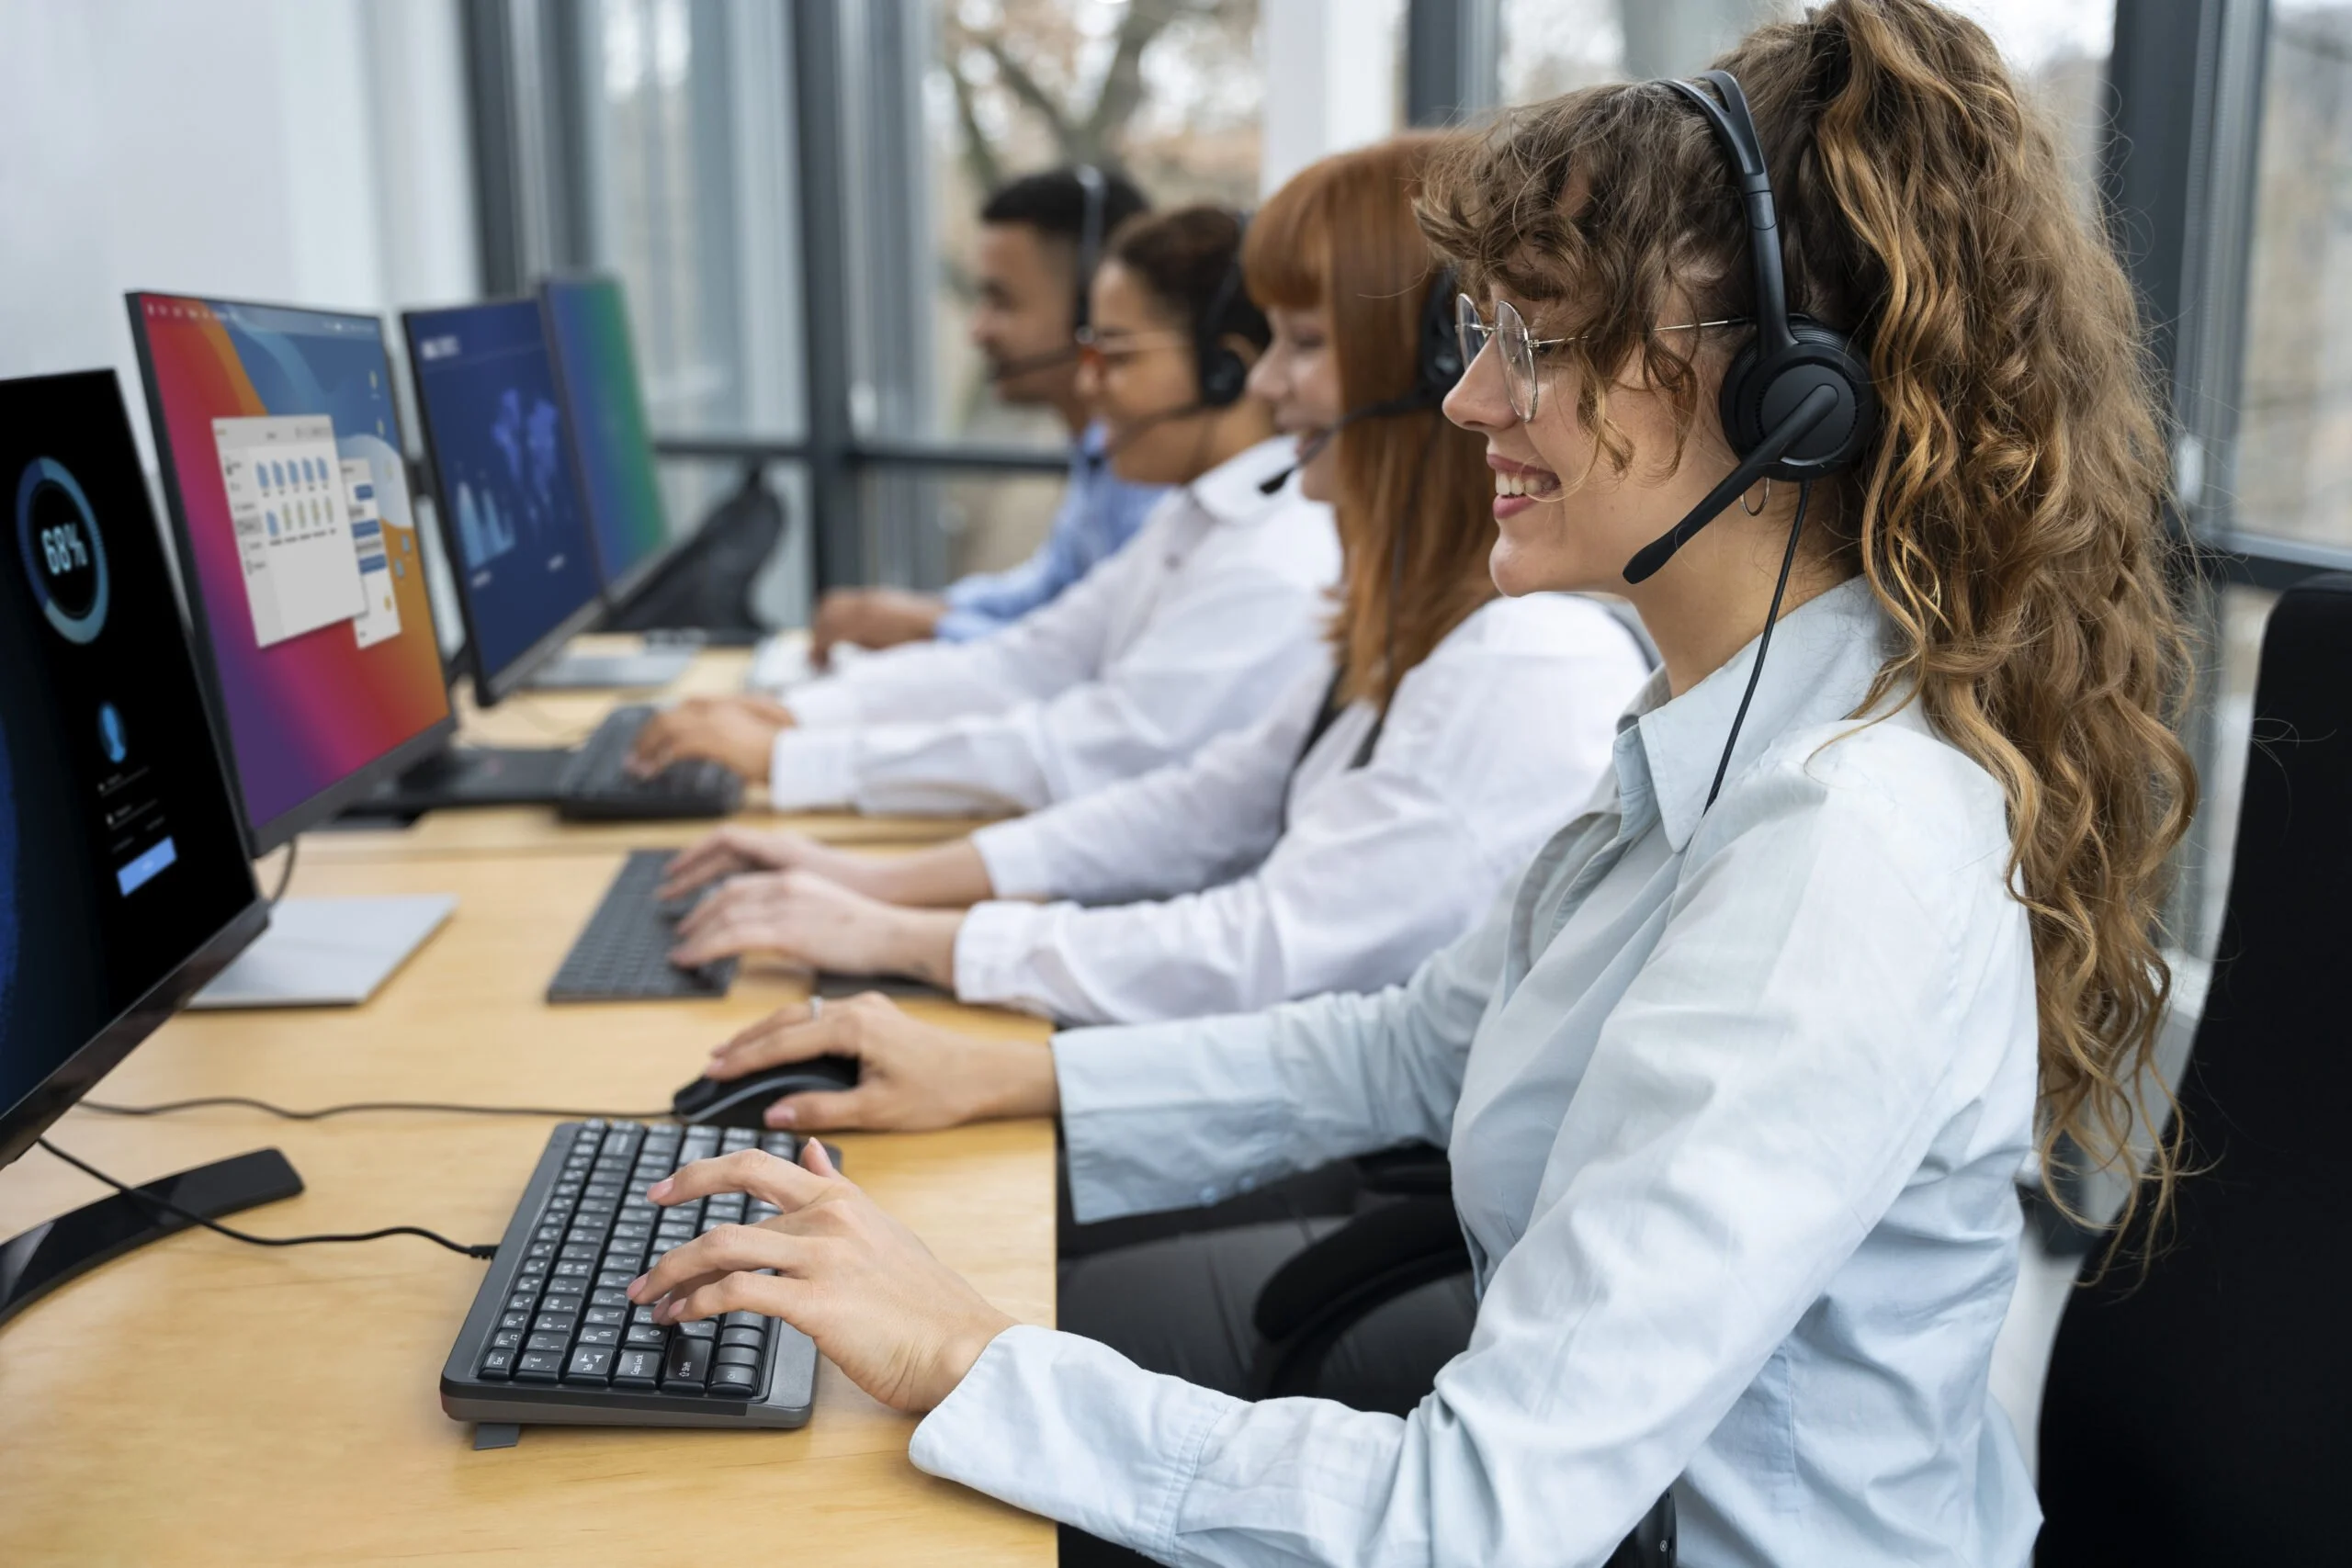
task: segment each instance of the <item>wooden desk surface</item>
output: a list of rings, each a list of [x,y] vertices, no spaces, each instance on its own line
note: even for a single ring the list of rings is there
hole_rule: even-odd
[[[401,829],[319,831],[304,836],[303,855],[335,862],[450,855],[578,853],[583,846],[618,851],[639,846],[681,846],[700,837],[714,825],[707,821],[592,824],[562,824],[549,807],[520,807],[435,811]],[[684,675],[660,692],[520,692],[487,711],[475,706],[469,683],[458,694],[461,740],[475,744],[525,747],[576,746],[618,704],[741,692],[752,658],[750,649],[703,649]],[[845,811],[776,814],[765,811],[754,788],[752,807],[731,819],[752,826],[797,829],[827,843],[928,845],[963,836],[984,819],[968,818],[876,818]],[[636,637],[591,636],[574,639],[577,649],[590,653],[629,653],[643,647]]]
[[[266,1252],[192,1231],[117,1260],[49,1296],[0,1330],[0,1563],[101,1565],[468,1562],[663,1564],[689,1562],[1051,1563],[1051,1527],[915,1471],[904,1456],[911,1422],[870,1402],[824,1363],[811,1425],[788,1434],[532,1427],[515,1450],[473,1452],[470,1429],[440,1413],[437,1374],[482,1276],[482,1266],[413,1239]],[[307,895],[447,891],[461,897],[458,914],[366,1009],[184,1015],[135,1051],[95,1096],[132,1101],[242,1091],[299,1107],[379,1097],[652,1111],[697,1069],[709,1044],[799,990],[784,976],[746,977],[725,1000],[549,1008],[539,1000],[546,980],[618,864],[614,854],[302,864],[294,889]],[[309,1185],[304,1195],[232,1222],[266,1235],[418,1223],[470,1242],[499,1238],[552,1122],[392,1112],[302,1125],[226,1110],[133,1122],[74,1111],[50,1134],[60,1145],[133,1181],[270,1144],[283,1148]],[[847,1170],[1002,1308],[1027,1322],[1053,1321],[1052,1132],[1035,1121],[916,1136],[843,1135]],[[95,1184],[37,1149],[0,1173],[0,1237],[103,1193]],[[1044,1025],[1011,1015],[930,1004],[967,1027],[1044,1037]]]

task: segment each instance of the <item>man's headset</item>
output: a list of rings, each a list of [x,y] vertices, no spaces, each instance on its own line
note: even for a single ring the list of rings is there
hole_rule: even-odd
[[[1106,178],[1096,165],[1082,163],[1070,171],[1080,186],[1084,204],[1076,258],[1072,341],[1061,347],[1041,354],[990,363],[989,380],[1001,382],[1036,371],[1075,362],[1081,351],[1076,337],[1091,321],[1091,283],[1099,265],[1106,235],[1108,188]]]
[[[1415,379],[1404,393],[1350,411],[1302,446],[1293,465],[1260,483],[1261,493],[1273,495],[1300,469],[1317,458],[1347,426],[1363,420],[1386,417],[1437,408],[1460,379],[1464,368],[1454,322],[1453,303],[1458,286],[1454,270],[1446,266],[1433,275],[1425,296],[1418,327]]]
[[[1878,406],[1866,361],[1844,333],[1789,310],[1774,197],[1766,160],[1743,90],[1731,73],[1717,70],[1700,76],[1720,95],[1722,104],[1694,83],[1672,81],[1666,84],[1699,107],[1731,159],[1743,195],[1754,276],[1756,338],[1732,361],[1718,399],[1722,423],[1737,465],[1687,517],[1634,556],[1623,571],[1627,583],[1642,583],[1758,479],[1779,479],[1806,484],[1852,468],[1877,432]]]

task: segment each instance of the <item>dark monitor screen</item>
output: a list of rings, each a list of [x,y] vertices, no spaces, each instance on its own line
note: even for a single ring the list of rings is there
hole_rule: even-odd
[[[602,609],[601,584],[566,431],[540,310],[537,300],[522,299],[405,314],[411,362],[436,479],[443,532],[458,584],[481,697],[494,702]]]
[[[10,536],[0,550],[0,1164],[11,1159],[261,929],[266,920],[213,740],[116,380],[104,371],[0,382],[0,504],[6,504]]]
[[[410,493],[381,321],[369,316],[134,292],[128,300],[199,648],[215,693],[255,853],[266,852],[444,741],[454,726]]]
[[[617,278],[601,276],[551,279],[542,285],[541,300],[559,371],[565,412],[576,446],[583,497],[608,597],[616,602],[658,564],[672,542],[660,491],[655,458],[639,385],[625,296]]]

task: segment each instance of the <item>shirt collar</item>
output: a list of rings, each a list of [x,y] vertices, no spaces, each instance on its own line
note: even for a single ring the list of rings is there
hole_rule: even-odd
[[[1851,717],[1860,708],[1887,654],[1887,622],[1866,581],[1857,576],[1817,596],[1783,617],[1774,630],[1769,656],[1734,748],[1726,784],[1788,730]],[[1621,721],[1621,731],[1635,729],[1662,827],[1674,852],[1685,849],[1703,813],[1724,744],[1754,663],[1759,637],[1680,697],[1667,699],[1666,671],[1658,670]]]
[[[1185,489],[1194,502],[1217,522],[1237,525],[1255,522],[1285,504],[1295,483],[1295,476],[1270,496],[1261,490],[1261,483],[1296,463],[1295,443],[1288,436],[1279,436],[1253,446],[1193,480]]]
[[[1102,468],[1107,460],[1109,453],[1108,427],[1099,420],[1089,423],[1079,434],[1073,443],[1073,467],[1089,471]]]

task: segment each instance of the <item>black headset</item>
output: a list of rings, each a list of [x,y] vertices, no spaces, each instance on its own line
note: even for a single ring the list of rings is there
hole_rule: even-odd
[[[1261,494],[1273,495],[1302,468],[1320,455],[1347,425],[1367,419],[1394,416],[1439,407],[1464,372],[1454,313],[1454,300],[1459,286],[1453,267],[1439,268],[1427,288],[1418,325],[1415,379],[1404,393],[1349,411],[1305,446],[1294,463],[1260,484]]]
[[[1080,164],[1071,171],[1083,194],[1083,213],[1076,261],[1076,297],[1073,321],[1074,330],[1084,330],[1091,321],[1091,283],[1099,265],[1105,235],[1107,203],[1107,181],[1099,168],[1091,164]]]
[[[1718,70],[1702,73],[1722,102],[1693,82],[1665,83],[1698,107],[1732,160],[1746,212],[1755,284],[1755,339],[1736,355],[1724,376],[1718,404],[1724,434],[1739,463],[1683,521],[1634,556],[1623,573],[1629,584],[1642,582],[1758,479],[1781,479],[1804,484],[1845,471],[1857,462],[1877,432],[1878,406],[1866,361],[1845,333],[1789,310],[1775,202],[1766,159],[1743,90],[1731,73]]]
[[[1238,401],[1245,392],[1250,366],[1224,339],[1223,318],[1247,288],[1241,254],[1250,219],[1247,213],[1238,215],[1233,254],[1215,293],[1193,322],[1198,410],[1224,409]]]

